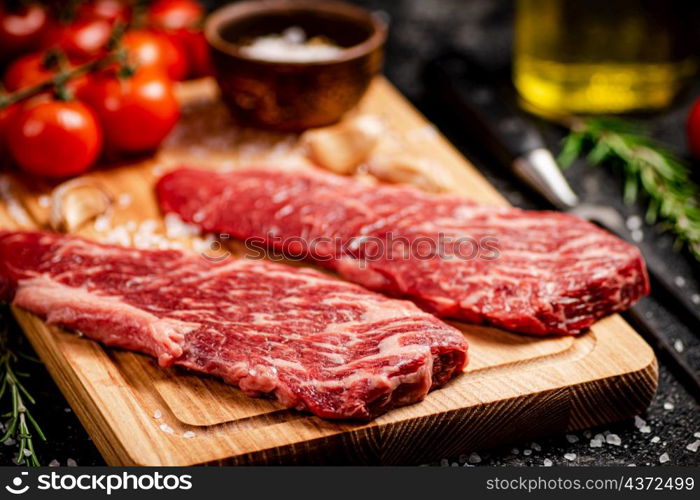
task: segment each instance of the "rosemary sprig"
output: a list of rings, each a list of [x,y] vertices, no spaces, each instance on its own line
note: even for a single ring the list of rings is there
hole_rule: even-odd
[[[630,205],[641,196],[647,202],[646,221],[651,224],[659,222],[662,228],[675,234],[677,246],[685,245],[694,257],[700,261],[700,188],[692,181],[688,167],[660,144],[649,138],[639,126],[628,121],[615,118],[589,118],[573,122],[569,135],[565,138],[559,161],[563,167],[567,167],[577,158],[584,155],[591,164],[597,165],[603,163],[610,164],[620,169],[624,177],[624,201]]]
[[[19,379],[28,377],[28,374],[17,371],[16,367],[21,358],[33,362],[38,361],[28,356],[14,351],[10,345],[10,339],[7,325],[3,318],[0,327],[0,403],[7,394],[11,403],[11,411],[2,416],[8,420],[3,424],[4,433],[0,439],[1,443],[11,438],[18,442],[19,446],[15,460],[17,464],[25,463],[31,466],[41,466],[34,449],[33,432],[42,440],[46,440],[45,435],[27,407],[27,404],[36,404],[35,400]],[[0,310],[2,316],[8,313]]]

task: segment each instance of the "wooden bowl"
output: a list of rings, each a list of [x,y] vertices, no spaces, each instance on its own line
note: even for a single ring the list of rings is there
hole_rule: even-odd
[[[360,100],[373,77],[380,71],[383,58],[383,48],[387,33],[386,25],[366,10],[344,3],[322,0],[261,0],[236,3],[219,9],[208,17],[205,27],[205,35],[211,48],[215,73],[223,98],[237,117],[246,123],[269,129],[284,131],[299,131],[336,122]],[[300,26],[309,38],[322,35],[343,49],[336,56],[328,60],[309,62],[279,62],[253,58],[241,51],[241,45],[258,37],[279,33],[292,26]]]

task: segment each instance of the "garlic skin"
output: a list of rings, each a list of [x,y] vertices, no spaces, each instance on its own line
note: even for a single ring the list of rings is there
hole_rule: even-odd
[[[345,175],[352,174],[360,164],[364,163],[377,145],[385,127],[379,118],[373,115],[360,115],[332,126],[308,131],[302,137],[302,141],[306,148],[308,156],[314,163],[335,173]]]

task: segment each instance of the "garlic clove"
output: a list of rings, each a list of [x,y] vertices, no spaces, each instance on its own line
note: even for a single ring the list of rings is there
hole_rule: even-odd
[[[79,229],[86,223],[107,212],[112,205],[113,201],[112,197],[108,191],[97,183],[86,179],[78,178],[64,183],[56,187],[51,194],[51,202],[50,225],[55,231],[73,232]]]
[[[339,174],[351,174],[359,165],[365,161],[376,146],[384,129],[384,125],[378,117],[371,115],[361,115],[344,121],[337,125],[309,131],[305,133],[302,139],[311,160],[318,165]]]
[[[433,163],[431,159],[403,154],[373,157],[367,164],[367,172],[382,181],[390,183],[400,183],[413,185],[425,191],[438,193],[443,192],[448,192],[453,182],[451,175]]]

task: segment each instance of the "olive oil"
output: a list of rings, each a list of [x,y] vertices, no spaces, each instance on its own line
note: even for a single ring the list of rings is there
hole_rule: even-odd
[[[693,12],[687,11],[684,2],[668,0],[517,0],[514,58],[514,82],[520,94],[535,110],[539,109],[544,113],[615,113],[663,108],[668,105],[695,69],[692,47],[685,39]]]

